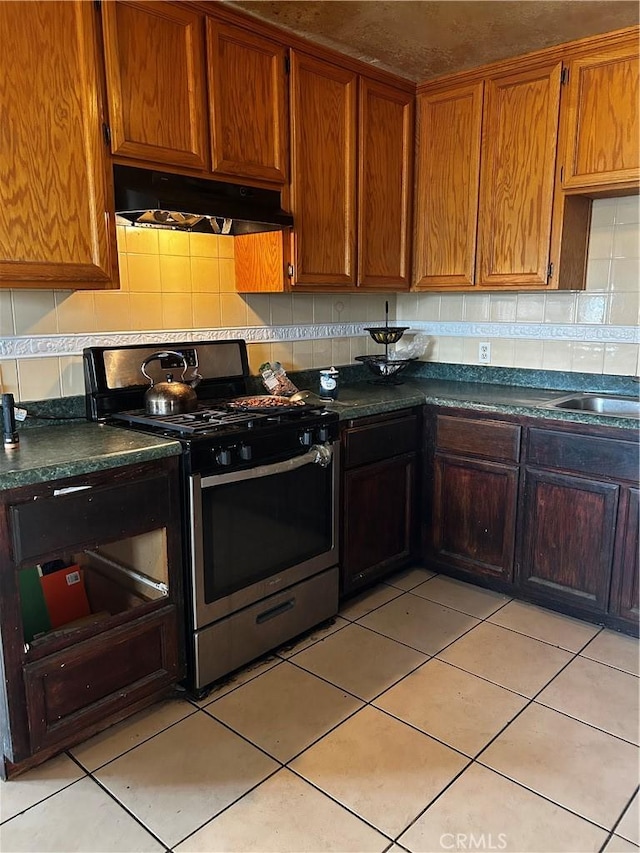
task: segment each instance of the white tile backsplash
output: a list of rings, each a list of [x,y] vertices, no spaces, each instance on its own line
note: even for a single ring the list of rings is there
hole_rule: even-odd
[[[78,355],[51,356],[52,339],[37,344],[38,337],[186,328],[299,327],[303,336],[305,326],[358,323],[382,325],[387,301],[391,321],[407,325],[417,323],[429,340],[425,361],[477,364],[478,333],[492,344],[491,364],[495,366],[572,370],[628,375],[640,370],[640,348],[628,331],[640,321],[639,291],[640,269],[640,204],[637,196],[594,200],[586,287],[583,293],[567,292],[418,293],[236,294],[233,289],[233,238],[117,227],[121,285],[120,292],[0,291],[0,339],[32,338],[43,356],[15,360],[11,347],[0,363],[2,384],[21,399],[81,393]],[[263,359],[274,351],[299,369],[349,363],[359,354],[380,354],[381,350],[366,333],[357,337],[313,338],[315,331],[301,341],[252,343],[254,357]],[[583,328],[574,341],[553,337],[567,334],[567,327],[577,324]],[[491,322],[491,337],[471,327]],[[605,327],[612,333],[597,341],[597,327]],[[593,339],[583,333],[591,326],[595,330]],[[465,324],[470,326],[465,343]]]
[[[481,323],[488,320],[495,324],[505,323],[505,335],[510,335],[514,323],[534,324],[527,331],[527,339],[492,336],[492,365],[632,375],[638,371],[640,349],[637,343],[554,340],[539,332],[540,339],[536,340],[535,324],[570,326],[577,324],[589,326],[635,327],[640,319],[638,300],[640,285],[640,201],[637,195],[618,198],[597,199],[593,203],[585,292],[475,293],[462,295],[451,293],[397,295],[397,320],[442,323]],[[436,342],[426,360],[477,363],[477,349],[475,342],[462,345],[443,331],[439,336],[436,327],[432,334]]]

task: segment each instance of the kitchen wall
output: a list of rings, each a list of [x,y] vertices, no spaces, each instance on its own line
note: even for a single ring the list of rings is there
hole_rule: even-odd
[[[265,360],[279,360],[290,370],[351,363],[358,354],[382,352],[361,327],[384,322],[384,301],[389,300],[390,316],[428,336],[427,361],[478,364],[478,342],[491,342],[491,365],[627,375],[640,374],[638,337],[640,258],[640,222],[638,197],[597,200],[594,204],[586,291],[578,293],[379,294],[236,294],[234,287],[233,238],[117,226],[121,291],[0,291],[0,378],[3,388],[21,401],[83,394],[81,347],[116,342],[142,342],[149,337],[238,336],[247,338],[252,371]]]
[[[397,320],[403,324],[421,327],[431,338],[426,360],[477,365],[479,342],[491,343],[491,364],[495,366],[627,375],[640,375],[638,336],[640,263],[640,204],[637,196],[593,201],[586,288],[583,292],[446,294],[407,294],[397,296]]]

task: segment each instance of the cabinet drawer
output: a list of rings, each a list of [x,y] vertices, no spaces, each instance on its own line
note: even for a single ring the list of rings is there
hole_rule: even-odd
[[[76,548],[84,548],[145,532],[165,524],[170,517],[171,496],[168,479],[163,474],[116,485],[94,487],[52,497],[37,498],[26,503],[14,505],[10,509],[10,514],[15,562],[20,565],[29,562],[37,562],[40,558]]]
[[[26,666],[24,673],[32,752],[55,744],[74,732],[98,722],[106,721],[110,716],[176,681],[179,676],[175,606],[170,606],[119,628],[112,630]]]
[[[479,420],[440,415],[437,419],[437,450],[441,451],[490,458],[498,461],[519,462],[521,428],[517,425],[498,421]]]
[[[548,468],[554,468],[589,475],[593,475],[601,479],[637,481],[640,457],[638,442],[572,434],[534,428],[529,431],[527,458],[528,464]]]
[[[348,429],[343,434],[344,467],[349,468],[416,451],[419,441],[419,428],[418,417],[413,414],[375,423],[370,423]]]

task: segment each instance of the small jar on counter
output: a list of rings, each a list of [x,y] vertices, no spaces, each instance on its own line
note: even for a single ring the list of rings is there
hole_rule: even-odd
[[[320,370],[320,388],[319,395],[321,399],[337,399],[338,395],[338,380],[339,372],[334,366],[329,369]]]

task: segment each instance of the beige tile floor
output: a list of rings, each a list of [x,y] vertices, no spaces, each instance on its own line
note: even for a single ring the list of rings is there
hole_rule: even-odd
[[[474,850],[532,853],[640,851],[638,807],[638,641],[417,568],[397,575],[346,604],[335,621],[240,672],[198,702],[179,697],[154,706],[0,788],[0,851],[43,851],[169,851],[294,851],[432,852]]]

